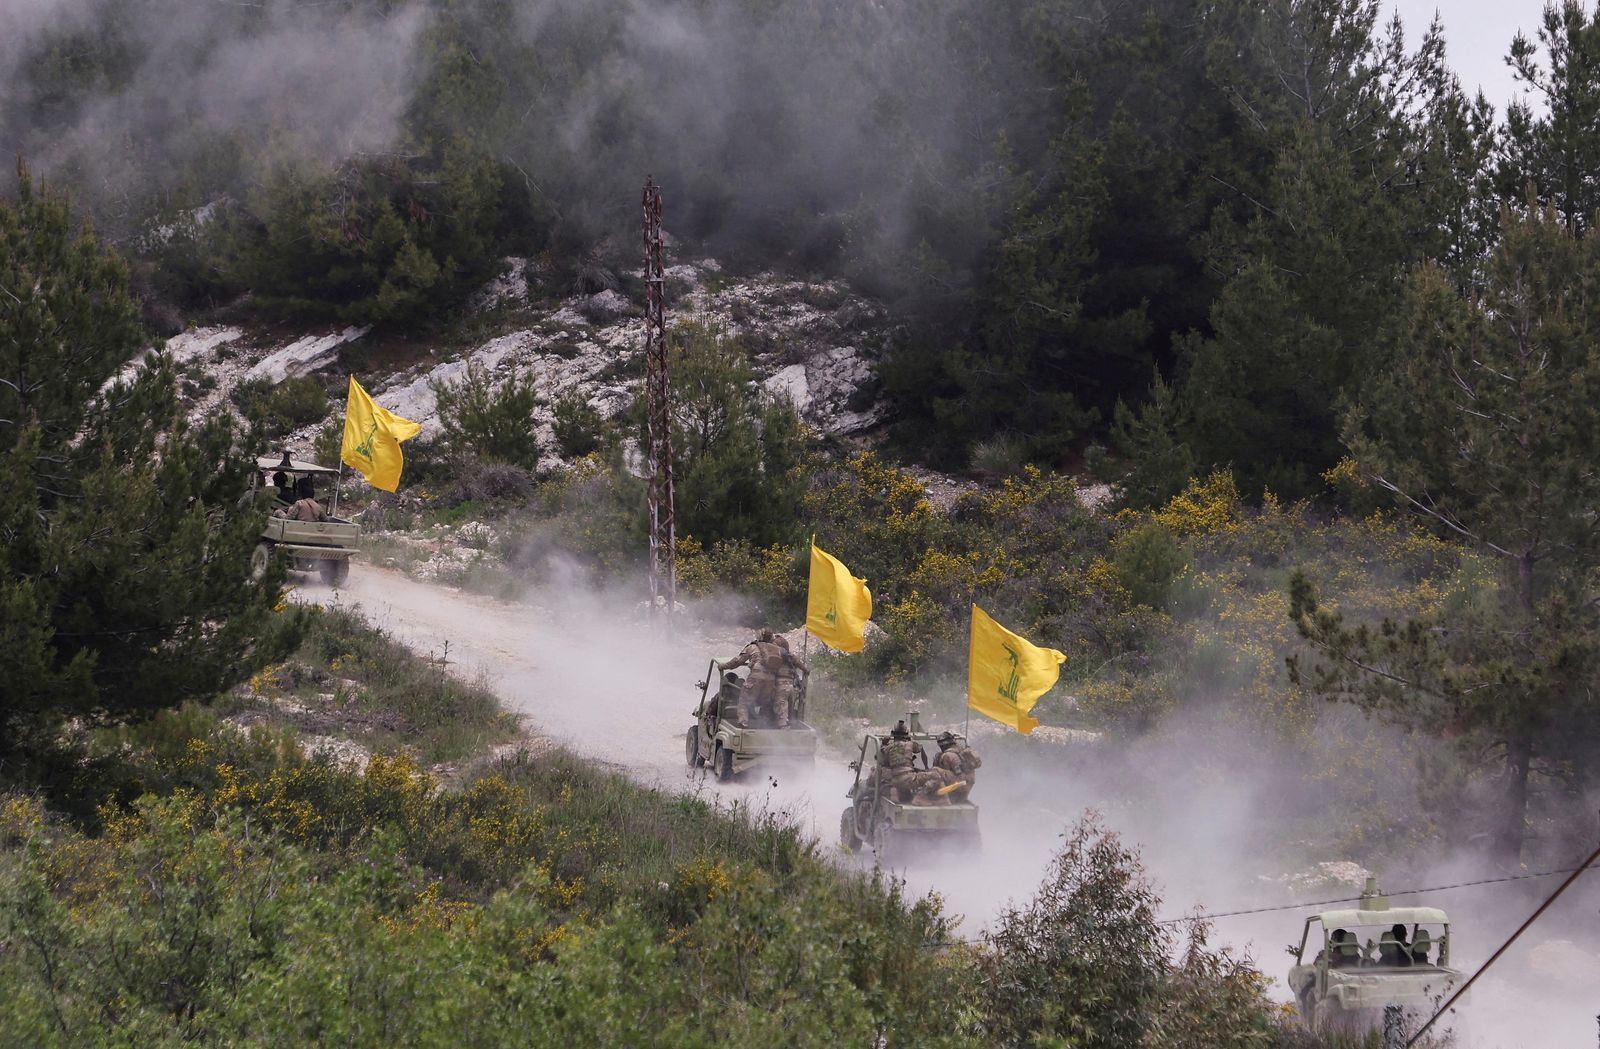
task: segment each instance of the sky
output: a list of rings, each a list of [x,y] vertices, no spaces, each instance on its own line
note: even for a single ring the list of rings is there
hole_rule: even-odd
[[[1448,59],[1469,95],[1476,86],[1480,88],[1502,116],[1507,103],[1521,91],[1505,62],[1511,42],[1519,28],[1534,40],[1546,0],[1394,0],[1392,8],[1397,9],[1405,25],[1408,41],[1414,44],[1437,12],[1442,16]]]

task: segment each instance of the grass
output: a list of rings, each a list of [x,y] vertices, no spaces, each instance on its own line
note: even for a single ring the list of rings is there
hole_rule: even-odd
[[[346,735],[376,753],[410,752],[427,764],[458,761],[517,736],[517,719],[501,708],[497,699],[481,682],[466,683],[446,673],[444,668],[413,652],[348,609],[319,609],[313,613],[307,635],[291,661],[258,678],[256,686],[268,696],[280,693],[307,707],[313,726]]]

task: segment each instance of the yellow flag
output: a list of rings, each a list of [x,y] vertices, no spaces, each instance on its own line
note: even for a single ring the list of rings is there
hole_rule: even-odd
[[[349,382],[347,409],[341,455],[343,462],[361,472],[370,484],[385,491],[394,492],[398,486],[403,465],[400,443],[417,435],[422,427],[417,423],[400,417],[377,405],[351,375]]]
[[[872,612],[871,594],[864,579],[852,576],[844,564],[817,547],[813,538],[811,550],[806,628],[820,640],[836,649],[847,652],[860,652],[864,647],[864,630]]]
[[[1051,689],[1058,680],[1060,666],[1067,660],[1061,651],[1036,646],[1001,626],[974,603],[971,618],[968,703],[971,708],[1028,735],[1039,723],[1028,715],[1040,696]]]

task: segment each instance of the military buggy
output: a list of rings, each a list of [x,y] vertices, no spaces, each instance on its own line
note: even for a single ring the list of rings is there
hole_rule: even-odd
[[[921,845],[974,852],[981,846],[978,807],[968,799],[923,806],[911,804],[912,798],[886,783],[878,754],[889,737],[868,733],[863,739],[858,757],[850,763],[856,777],[846,794],[852,804],[841,813],[840,844],[851,853],[868,846],[881,858],[890,852],[905,853]],[[907,715],[912,740],[918,744],[922,770],[928,769],[926,746],[934,737],[923,731],[916,713]],[[963,745],[966,737],[954,734]]]
[[[813,764],[817,745],[817,732],[804,722],[806,689],[803,678],[796,704],[787,726],[780,729],[758,714],[757,723],[743,728],[737,722],[737,704],[745,679],[736,671],[721,671],[713,660],[704,680],[695,684],[701,691],[700,701],[692,712],[697,720],[686,732],[686,760],[690,767],[702,767],[709,764],[719,780],[727,782],[754,765]],[[710,687],[713,681],[719,686],[714,692]]]
[[[358,547],[359,524],[337,516],[337,488],[334,484],[331,502],[322,521],[308,522],[271,516],[267,518],[251,562],[253,574],[260,575],[275,558],[292,570],[319,573],[323,582],[331,586],[341,584],[348,575],[350,558]],[[273,490],[269,479],[281,472],[289,479],[291,489],[302,477],[314,483],[339,475],[337,469],[291,459],[286,451],[280,458],[257,457],[257,471],[253,473],[249,499],[265,505],[265,494]],[[279,502],[278,509],[289,504]]]
[[[1374,879],[1370,879],[1357,907],[1323,911],[1306,919],[1300,943],[1289,948],[1296,959],[1288,974],[1288,987],[1295,995],[1305,1025],[1318,1029],[1363,1030],[1381,1024],[1384,1006],[1427,1009],[1458,982],[1462,974],[1450,966],[1451,940],[1449,919],[1444,911],[1431,907],[1391,907],[1387,898],[1377,891]],[[1403,927],[1400,938],[1392,933],[1396,925]]]

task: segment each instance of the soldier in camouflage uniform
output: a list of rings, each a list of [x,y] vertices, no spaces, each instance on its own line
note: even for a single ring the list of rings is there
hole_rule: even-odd
[[[725,664],[719,663],[719,669],[724,671],[749,666],[749,673],[740,691],[737,706],[737,720],[740,727],[749,727],[751,718],[758,709],[772,710],[775,698],[777,675],[785,665],[784,650],[774,643],[771,629],[763,629],[755,640],[746,645],[735,659]]]
[[[778,728],[787,727],[790,716],[797,712],[802,676],[809,670],[800,659],[792,653],[786,639],[780,634],[774,636],[774,642],[782,650],[783,664],[776,676],[775,698],[773,709]]]
[[[903,799],[909,799],[919,785],[919,775],[914,766],[917,748],[904,721],[898,721],[890,734],[890,739],[879,748],[879,773],[885,786],[899,791]]]
[[[934,764],[935,770],[945,774],[945,784],[961,782],[963,786],[948,795],[954,801],[966,801],[974,784],[976,769],[981,766],[981,759],[951,732],[947,731],[937,737],[940,753]]]

